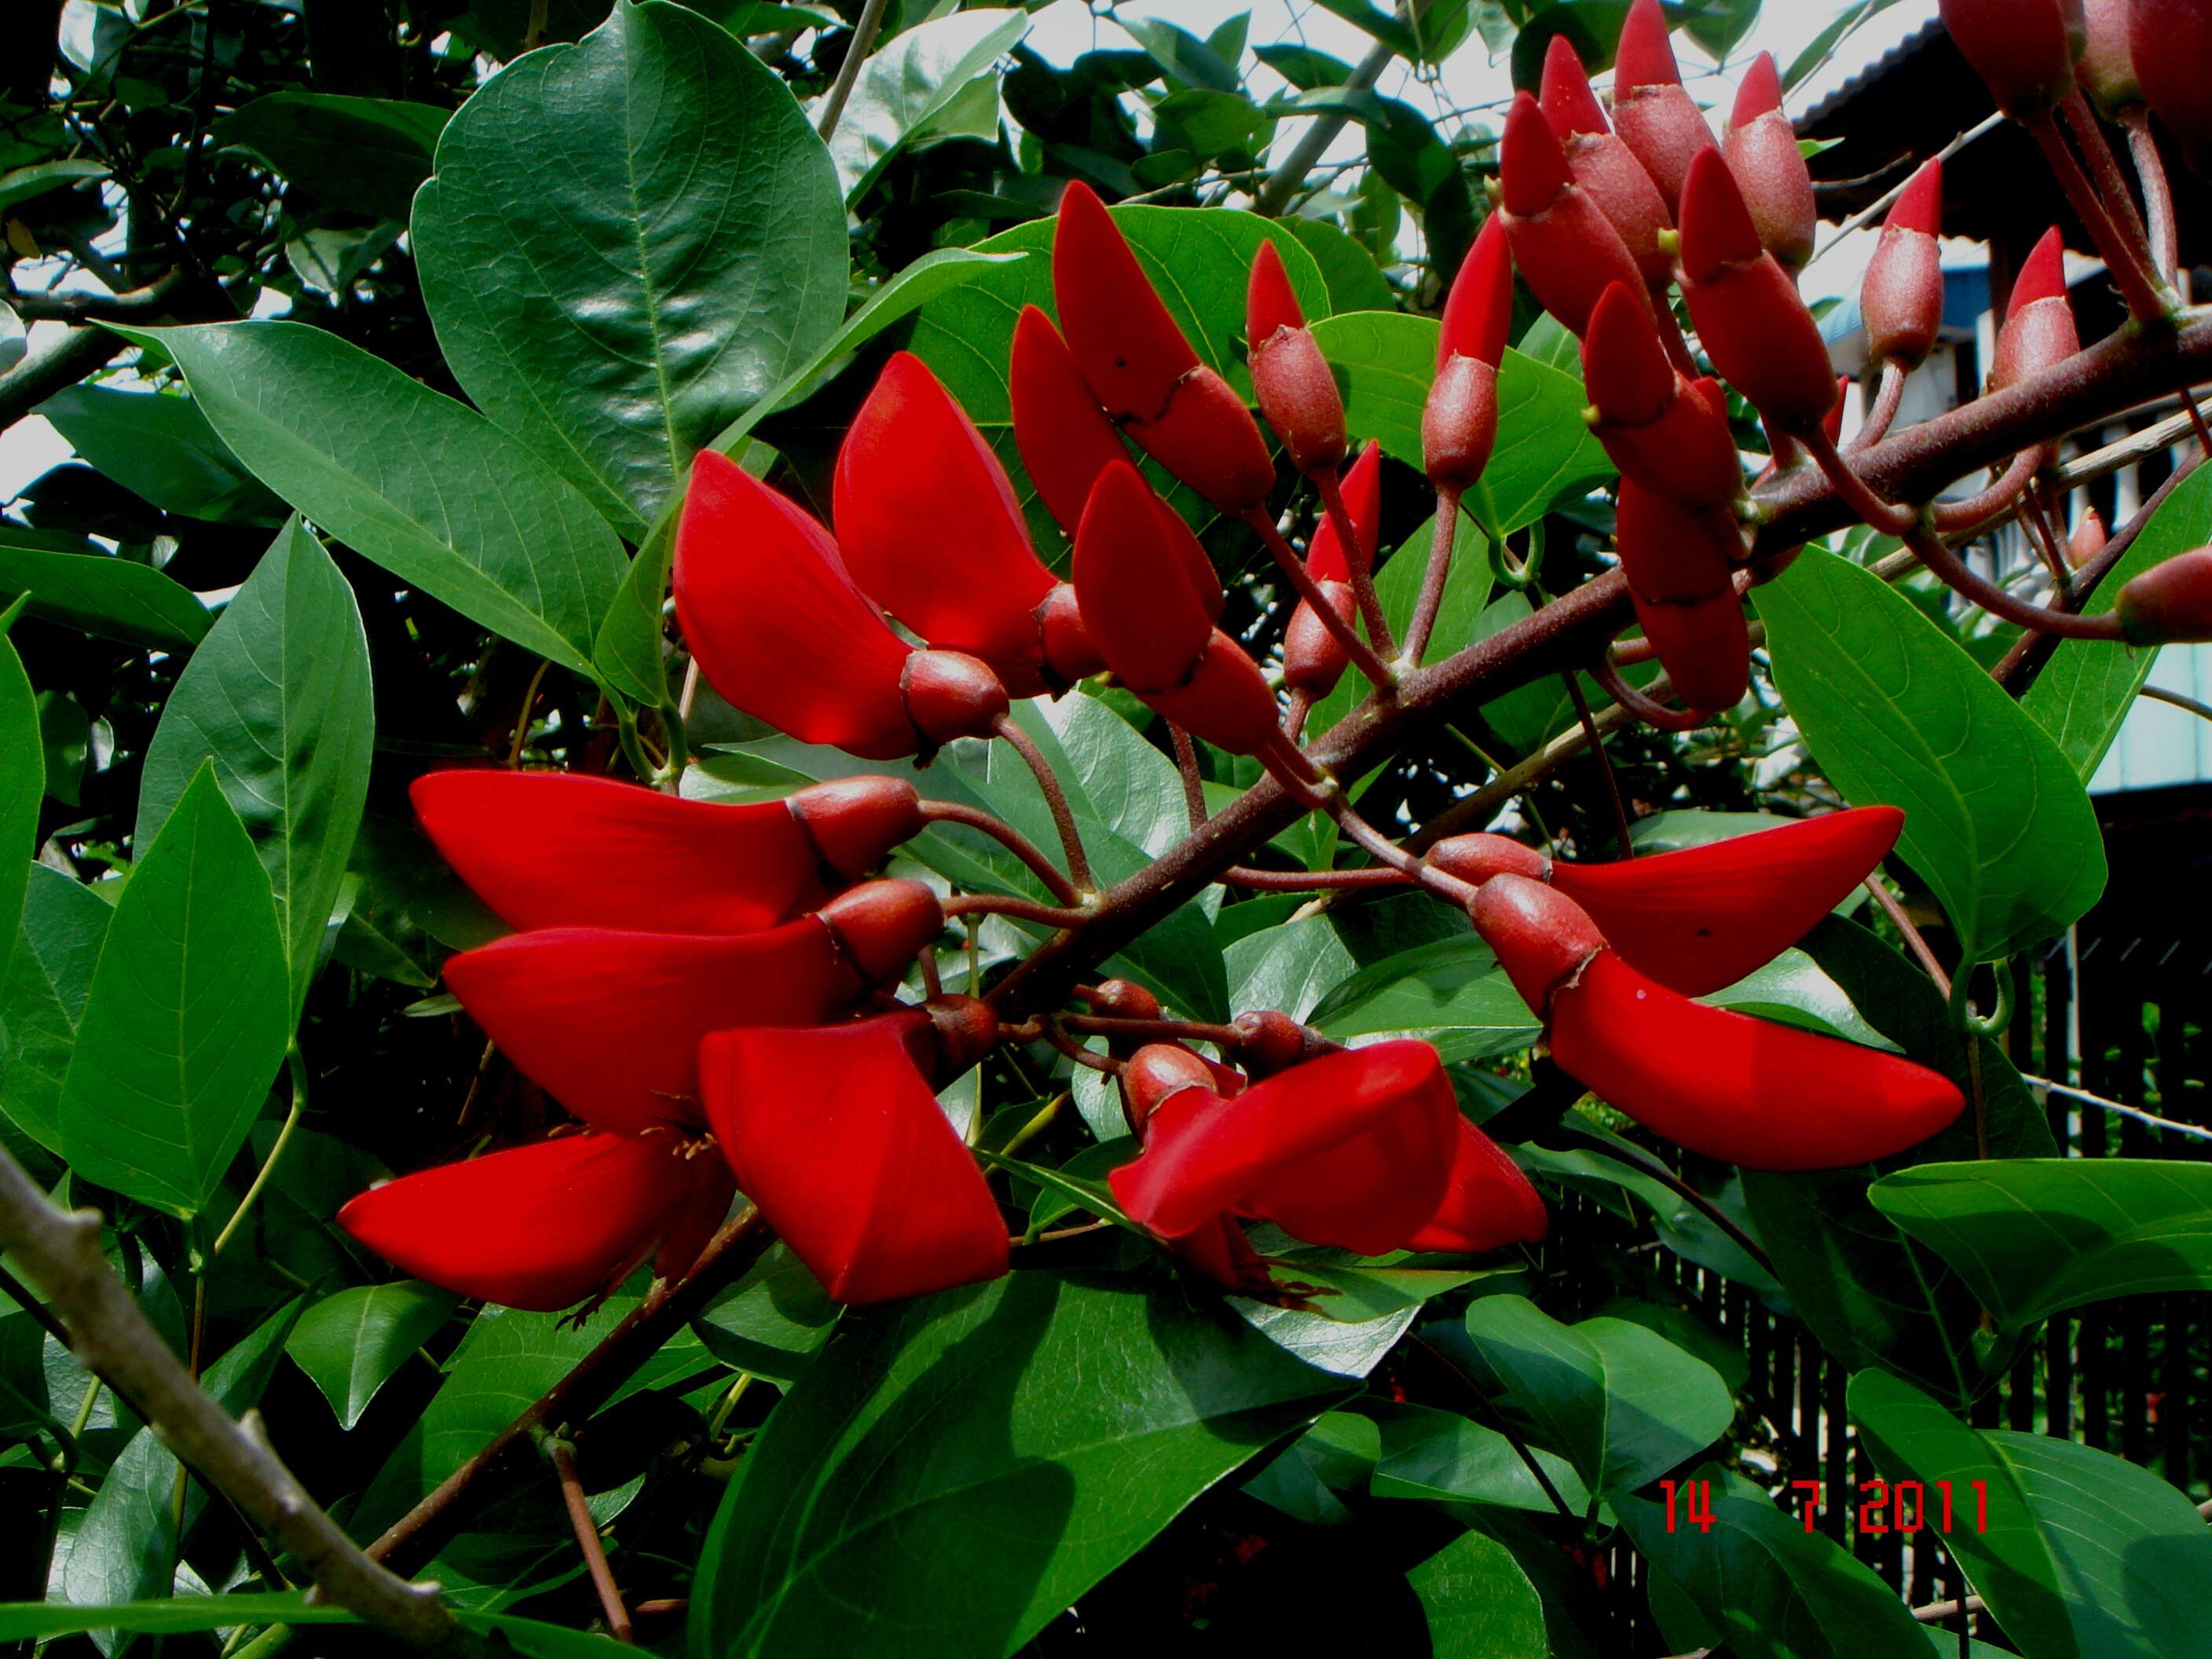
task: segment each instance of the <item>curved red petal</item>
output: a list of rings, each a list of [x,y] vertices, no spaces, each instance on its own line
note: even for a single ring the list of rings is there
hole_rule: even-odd
[[[1194,589],[1187,530],[1158,499],[1134,467],[1125,460],[1112,464],[1101,474],[1078,529],[1072,569],[1084,628],[1091,643],[1118,678],[1139,692],[1179,683],[1206,646],[1217,606],[1212,594]]]
[[[1201,740],[1233,753],[1255,755],[1277,735],[1277,707],[1274,694],[1259,667],[1237,641],[1214,628],[1182,683],[1172,687],[1139,693],[1148,705]]]
[[[1745,125],[1760,114],[1781,110],[1782,93],[1775,60],[1771,52],[1763,51],[1757,55],[1741,83],[1729,119],[1731,127]]]
[[[1340,479],[1340,496],[1359,544],[1358,550],[1363,568],[1371,568],[1379,532],[1382,454],[1379,442],[1370,441]],[[1346,581],[1352,572],[1337,534],[1334,515],[1324,514],[1310,541],[1306,562],[1309,573],[1320,581]]]
[[[1942,165],[1940,159],[1930,159],[1914,173],[1893,204],[1885,221],[1885,228],[1893,227],[1933,235],[1940,234]]]
[[[585,1133],[562,1137],[405,1176],[360,1194],[338,1210],[337,1223],[355,1238],[417,1279],[467,1297],[532,1311],[558,1311],[592,1296],[642,1256],[693,1179],[677,1136]]]
[[[1000,1276],[1008,1269],[1008,1229],[981,1174],[915,1065],[908,1037],[922,1014],[902,1014],[809,1030],[737,1030],[711,1035],[701,1044],[700,1066],[708,1119],[728,1152],[747,1196],[836,1299],[859,1304],[922,1294]]]
[[[733,706],[807,742],[830,744],[867,758],[894,758],[913,753],[920,742],[905,713],[899,682],[909,650],[852,580],[830,535],[801,509],[714,451],[697,456],[679,522],[674,555],[673,596],[684,638],[710,684]]]
[[[1669,35],[1669,27],[1659,0],[1632,0],[1621,27],[1615,56],[1615,93],[1649,86],[1680,85],[1680,74]]]
[[[1180,384],[1200,366],[1200,359],[1167,310],[1121,233],[1096,194],[1079,181],[1070,183],[1063,194],[1053,246],[1053,283],[1060,325],[1073,360],[1094,397],[1115,422],[1150,422],[1164,417]]]
[[[2006,316],[2008,322],[2019,315],[2027,307],[2039,301],[2066,298],[2068,291],[2063,268],[2063,248],[2060,229],[2054,225],[2039,238],[2021,265],[2007,301]]]
[[[1541,1198],[1514,1161],[1477,1127],[1460,1117],[1456,1144],[1444,1197],[1428,1223],[1406,1243],[1409,1250],[1475,1254],[1515,1243],[1534,1243],[1546,1237],[1549,1218]]]
[[[1625,283],[1610,283],[1590,313],[1581,349],[1586,389],[1605,422],[1638,427],[1659,417],[1674,397],[1677,373],[1660,339],[1648,301]]]
[[[1604,110],[1593,88],[1584,65],[1567,34],[1554,33],[1547,46],[1540,83],[1539,104],[1557,134],[1564,135],[1577,133],[1599,134],[1611,131]]]
[[[890,358],[840,447],[835,473],[834,519],[838,547],[857,586],[933,647],[961,650],[988,662],[1015,696],[1033,696],[1045,689],[1038,672],[1041,650],[1035,611],[1055,580],[1036,555],[1008,476],[968,416],[921,359],[902,350]]]
[[[1680,256],[1685,276],[1692,283],[1710,282],[1723,274],[1728,266],[1755,261],[1764,250],[1757,229],[1735,177],[1718,151],[1703,151],[1689,166],[1680,206]]]
[[[1453,283],[1442,314],[1437,362],[1440,368],[1453,356],[1472,356],[1495,368],[1500,363],[1510,326],[1512,296],[1512,264],[1504,223],[1497,215],[1486,219]]]
[[[1516,94],[1504,122],[1500,150],[1500,174],[1503,204],[1509,212],[1528,217],[1545,211],[1572,181],[1565,155],[1557,133],[1534,98],[1525,91]]]
[[[684,933],[743,933],[775,926],[820,902],[828,893],[820,876],[822,854],[785,800],[730,805],[686,800],[644,787],[586,775],[465,768],[429,773],[413,781],[410,794],[426,834],[463,880],[507,924],[520,929],[573,926]]]
[[[1262,240],[1255,255],[1247,286],[1247,347],[1256,348],[1284,327],[1304,328],[1305,319],[1277,248],[1271,240]]]
[[[1673,602],[1651,602],[1631,590],[1638,623],[1670,679],[1676,696],[1686,707],[1712,713],[1734,708],[1748,690],[1750,644],[1747,624],[1741,602],[1731,588],[1706,599]]]
[[[1066,343],[1042,309],[1028,305],[1018,318],[1010,358],[1009,390],[1015,439],[1024,467],[1052,518],[1072,538],[1097,479],[1110,463],[1128,459],[1128,452],[1085,383]]]

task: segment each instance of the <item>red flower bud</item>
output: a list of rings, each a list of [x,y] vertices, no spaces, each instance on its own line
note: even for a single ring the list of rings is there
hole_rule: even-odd
[[[2079,569],[2091,562],[2102,550],[2108,538],[2103,520],[2094,507],[2086,507],[2081,518],[2069,538],[2064,553],[2069,568]]]
[[[1542,1019],[1554,994],[1577,975],[1606,942],[1593,921],[1564,894],[1537,880],[1506,870],[1494,874],[1482,883],[1467,910],[1474,927],[1496,955],[1521,999]]]
[[[1689,1000],[1638,972],[1612,950],[1601,950],[1551,1000],[1549,1042],[1557,1064],[1606,1102],[1687,1150],[1755,1170],[1795,1170],[1848,1166],[1890,1157],[1930,1137],[1955,1120],[1965,1104],[1959,1088],[1941,1074],[1892,1054]]]
[[[1612,130],[1577,50],[1566,33],[1557,33],[1548,42],[1540,79],[1539,100],[1543,113],[1564,142],[1570,142],[1573,137],[1607,133]]]
[[[1057,582],[1035,554],[1011,480],[968,416],[921,359],[902,350],[888,361],[840,447],[835,471],[834,510],[837,546],[857,586],[931,645],[982,659],[1014,696],[1030,696],[1071,678],[1046,664],[1037,611]]]
[[[2203,158],[2212,148],[2212,77],[2206,74],[2206,65],[2212,63],[2212,4],[2206,0],[2130,0],[2129,49],[2144,100],[2194,157]]]
[[[696,1044],[704,1033],[740,1024],[784,1026],[817,1024],[852,1006],[877,983],[896,974],[942,927],[941,910],[930,890],[917,882],[866,883],[829,901],[819,912],[766,931],[737,936],[678,936],[566,927],[513,935],[453,957],[445,968],[448,987],[515,1066],[595,1128],[636,1133],[671,1122],[696,1121]]]
[[[1274,243],[1263,240],[1253,261],[1248,291],[1248,345],[1250,372],[1261,412],[1284,442],[1296,467],[1308,474],[1337,466],[1348,447],[1342,399],[1331,371],[1305,322]]]
[[[803,1030],[734,1030],[708,1035],[700,1045],[699,1065],[708,1116],[746,1195],[836,1301],[859,1304],[922,1294],[997,1277],[1008,1269],[1008,1230],[981,1173],[916,1066],[912,1047],[927,1037],[927,1016],[915,1010],[845,1024]]]
[[[1502,836],[1488,833],[1474,833],[1442,839],[1429,848],[1424,858],[1431,866],[1477,886],[1498,875],[1510,873],[1541,882],[1550,881],[1551,860],[1534,849]]]
[[[2212,548],[2199,548],[2169,557],[2124,583],[2115,599],[2115,608],[2128,641],[2137,645],[2212,641]]]
[[[1871,361],[1895,358],[1908,367],[1918,366],[1934,348],[1942,322],[1944,292],[1938,240],[1942,191],[1942,163],[1931,159],[1913,174],[1888,214],[1862,284],[1861,307]]]
[[[2072,88],[2073,53],[2063,0],[1941,0],[1940,12],[1947,31],[1970,67],[1986,82],[2001,110],[2022,119],[2051,109]],[[2161,42],[2161,50],[2174,51],[2176,42]]]
[[[1009,366],[1009,391],[1014,434],[1024,466],[1053,519],[1072,538],[1097,477],[1112,461],[1128,459],[1128,452],[1091,392],[1061,337],[1042,309],[1024,306],[1015,327]]]
[[[1614,129],[1654,181],[1670,211],[1680,217],[1680,204],[1691,164],[1698,155],[1715,147],[1705,115],[1683,87],[1660,0],[1632,0],[1623,25],[1615,57],[1613,118]]]
[[[1258,753],[1278,734],[1275,697],[1257,665],[1237,641],[1216,628],[1181,685],[1140,694],[1148,706],[1202,740],[1230,752],[1248,755]]]
[[[1440,370],[1454,357],[1470,357],[1496,368],[1501,363],[1510,327],[1512,300],[1512,263],[1504,226],[1493,216],[1486,220],[1454,281],[1442,313],[1437,362]]]
[[[1576,50],[1565,34],[1554,34],[1547,48],[1539,105],[1562,145],[1572,178],[1620,233],[1649,289],[1660,293],[1672,283],[1673,256],[1660,246],[1660,233],[1672,228],[1672,216],[1657,187],[1636,156],[1611,129]]]
[[[421,1171],[372,1187],[342,1206],[336,1219],[349,1235],[413,1277],[464,1296],[529,1311],[556,1312],[612,1288],[666,1236],[672,1258],[690,1244],[685,1267],[726,1210],[735,1188],[722,1161],[673,1134],[569,1134]]]
[[[1813,256],[1817,214],[1809,174],[1792,125],[1781,111],[1781,90],[1771,52],[1760,52],[1739,88],[1722,152],[1742,192],[1763,245],[1789,270],[1801,269]]]
[[[1463,492],[1479,480],[1493,449],[1498,422],[1496,379],[1510,323],[1512,293],[1512,266],[1504,215],[1493,214],[1485,223],[1448,296],[1440,331],[1437,374],[1425,403],[1422,431],[1425,471],[1437,486]]]
[[[1181,682],[1204,648],[1223,602],[1221,586],[1194,535],[1154,494],[1133,466],[1122,460],[1102,473],[1078,528],[1073,562],[1073,581],[1087,634],[1116,677],[1139,694]]]
[[[1255,1010],[1240,1013],[1231,1024],[1238,1035],[1233,1051],[1240,1065],[1255,1079],[1270,1076],[1334,1050],[1331,1044],[1316,1032],[1279,1010]]]
[[[512,927],[604,927],[644,932],[736,934],[773,927],[822,902],[834,878],[856,878],[922,827],[919,800],[912,784],[889,777],[864,777],[802,789],[784,800],[731,805],[684,800],[651,789],[585,775],[469,769],[434,772],[414,780],[410,793],[426,834],[469,886]]]
[[[1665,602],[1649,601],[1632,592],[1639,624],[1668,675],[1674,692],[1689,708],[1714,712],[1734,708],[1748,690],[1750,641],[1741,605],[1732,591],[1702,599]]]
[[[900,679],[901,694],[910,723],[927,747],[933,748],[961,737],[987,735],[1009,707],[1007,694],[988,664],[965,653],[928,648],[909,653]]]
[[[1581,350],[1586,386],[1599,417],[1593,431],[1625,477],[1688,506],[1717,506],[1732,501],[1742,489],[1741,466],[1723,404],[1680,374],[1666,353],[1645,299],[1618,283],[1608,288],[1592,313]]]
[[[1069,349],[1091,392],[1117,426],[1177,478],[1194,488],[1221,512],[1235,515],[1263,501],[1274,480],[1273,465],[1251,414],[1218,372],[1204,365],[1172,319],[1122,234],[1095,194],[1079,180],[1066,186],[1053,244],[1055,303]]]
[[[1999,389],[2067,360],[2080,350],[2079,336],[2071,310],[2063,271],[2063,250],[2059,231],[2055,225],[2040,239],[2021,266],[2008,297],[2006,317],[1999,331],[1988,377],[1990,389]]]
[[[1308,570],[1318,581],[1347,581],[1354,568],[1371,569],[1379,532],[1381,507],[1381,447],[1371,440],[1340,479],[1340,496],[1352,525],[1358,546],[1348,550],[1340,544],[1334,515],[1324,515],[1311,538],[1306,562]]]
[[[1458,1120],[1458,1136],[1444,1197],[1431,1221],[1406,1243],[1411,1251],[1475,1254],[1511,1244],[1541,1241],[1548,1229],[1548,1218],[1540,1197],[1516,1164],[1481,1130],[1463,1118]]]
[[[1790,276],[1765,249],[1727,163],[1717,150],[1700,153],[1691,165],[1680,212],[1682,289],[1700,341],[1717,371],[1767,417],[1786,430],[1802,430],[1819,422],[1834,404],[1836,389],[1824,341]]]
[[[1253,1085],[1231,1101],[1194,1086],[1178,1090],[1157,1104],[1149,1115],[1143,1154],[1108,1177],[1116,1199],[1129,1215],[1165,1239],[1186,1238],[1227,1215],[1272,1221],[1301,1240],[1375,1255],[1401,1247],[1433,1218],[1445,1199],[1457,1149],[1459,1115],[1451,1087],[1432,1047],[1402,1039],[1322,1056]]]
[[[1620,232],[1573,178],[1559,140],[1534,98],[1524,92],[1517,96],[1506,118],[1501,147],[1502,218],[1509,238],[1512,263],[1542,306],[1578,337],[1584,331],[1590,311],[1608,285],[1619,280],[1640,291],[1645,282]]]
[[[959,735],[985,735],[1006,707],[1005,692],[987,672],[969,678],[976,702],[963,711],[933,705],[928,730],[914,716],[904,693],[912,648],[893,633],[846,570],[836,543],[811,517],[714,451],[698,455],[677,532],[673,588],[679,623],[707,679],[732,704],[807,742],[830,744],[869,759],[896,758]]]
[[[2143,101],[2142,91],[2134,67],[2130,35],[2133,0],[2087,0],[2084,18],[2085,37],[2083,50],[2075,65],[2076,81],[2107,116],[2116,118],[2122,111]]]
[[[1178,1043],[1161,1042],[1142,1045],[1127,1062],[1119,1079],[1126,1118],[1133,1133],[1143,1139],[1154,1112],[1175,1094],[1189,1088],[1219,1094],[1214,1067],[1195,1052]]]
[[[1343,644],[1316,614],[1310,603],[1300,601],[1285,629],[1284,641],[1285,684],[1292,690],[1305,692],[1316,700],[1326,696],[1337,685],[1349,661]],[[1339,616],[1346,623],[1357,626],[1358,602],[1352,587],[1342,581],[1322,580],[1319,589]]]

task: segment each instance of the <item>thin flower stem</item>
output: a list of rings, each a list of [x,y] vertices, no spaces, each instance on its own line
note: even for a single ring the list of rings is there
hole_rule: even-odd
[[[1087,913],[1079,908],[1054,907],[1010,896],[964,894],[954,894],[943,902],[943,910],[947,918],[968,915],[995,915],[1063,928],[1080,925]]]
[[[1405,885],[1410,878],[1402,872],[1389,867],[1368,867],[1310,872],[1267,870],[1239,866],[1224,871],[1220,878],[1223,884],[1260,891],[1289,892]]]
[[[1060,840],[1069,874],[1079,894],[1094,891],[1097,886],[1065,790],[1042,750],[1010,714],[1002,714],[994,725],[994,733],[1008,743],[1029,766],[1043,795]]]
[[[2065,637],[2114,641],[2123,637],[2118,617],[2111,612],[2086,616],[2027,603],[1973,571],[1924,523],[1915,525],[1903,538],[1918,560],[1948,586],[1990,613],[2028,629]]]
[[[921,802],[924,822],[957,823],[993,837],[1017,856],[1040,879],[1062,904],[1072,906],[1079,902],[1079,892],[1043,853],[1013,827],[986,811],[960,803],[930,799]]]
[[[2167,300],[2146,269],[2144,250],[2130,246],[2078,163],[2053,117],[2047,112],[2030,118],[2024,123],[2076,215],[2091,236],[2135,319],[2146,322],[2166,317],[2169,309]]]
[[[1118,1076],[1123,1068],[1122,1062],[1109,1055],[1091,1052],[1061,1027],[1056,1018],[1045,1018],[1040,1022],[1037,1036],[1076,1064],[1109,1075]]]
[[[1371,550],[1357,538],[1354,523],[1343,498],[1340,482],[1333,470],[1325,469],[1316,477],[1323,504],[1344,555],[1357,605],[1379,655],[1386,657],[1394,653],[1392,632],[1374,586]]]
[[[1844,501],[1867,523],[1881,533],[1903,536],[1917,516],[1911,507],[1886,502],[1857,473],[1822,427],[1816,425],[1795,434]]]
[[[1234,1049],[1244,1038],[1234,1026],[1204,1022],[1096,1015],[1066,1012],[1054,1017],[1064,1030],[1088,1035],[1175,1038],[1210,1042],[1226,1049]]]
[[[1883,360],[1876,391],[1867,415],[1848,444],[1846,453],[1853,453],[1879,441],[1887,434],[1900,407],[1907,379],[1905,365],[1893,356]]]
[[[296,1041],[288,1045],[286,1060],[291,1084],[291,1099],[289,1111],[265,1159],[228,1222],[215,1238],[210,1251],[210,1257],[219,1255],[252,1207],[281,1160],[301,1120],[309,1093],[308,1075]]]
[[[1476,885],[1436,867],[1385,837],[1346,799],[1332,796],[1328,809],[1345,835],[1383,865],[1407,876],[1446,902],[1463,909],[1475,897]]]
[[[2044,567],[2052,578],[2054,592],[2063,594],[2069,574],[2060,544],[2039,490],[2033,487],[2021,496],[2020,519]]]
[[[2139,690],[2138,695],[2181,708],[2209,721],[2212,721],[2212,706],[2169,689],[2146,685]]]
[[[1206,823],[1208,814],[1204,797],[1203,782],[1194,744],[1188,732],[1170,721],[1169,729],[1183,791],[1189,826],[1194,830]]]
[[[1293,690],[1287,695],[1285,709],[1281,725],[1285,735],[1294,744],[1301,741],[1305,723],[1314,701],[1313,694],[1303,690]]]
[[[1410,666],[1419,666],[1425,653],[1442,604],[1456,544],[1461,505],[1461,492],[1439,486],[1436,492],[1436,507],[1422,585],[1408,626],[1401,659]]]
[[[2183,399],[2194,434],[2197,441],[2200,459],[2212,455],[2212,426],[2209,428],[2203,413],[2188,388],[2184,388]]]
[[[1617,777],[1596,725],[1589,705],[1574,672],[1569,669],[1562,675],[1587,744],[1599,761],[1616,829],[1620,858],[1625,860],[1634,858],[1629,813]]]
[[[1999,477],[1977,495],[1954,501],[1933,502],[1929,509],[1930,520],[1940,534],[1958,536],[1970,534],[1995,520],[2017,502],[2050,457],[2047,447],[2039,446],[2017,453]]]
[[[1674,709],[1651,698],[1626,680],[1609,659],[1601,659],[1587,671],[1611,699],[1635,717],[1661,732],[1679,732],[1692,731],[1712,723],[1712,712],[1693,708]]]
[[[516,718],[506,763],[510,769],[519,766],[531,729],[532,715],[545,677],[551,665],[550,659],[541,658],[529,681]]]
[[[547,1437],[544,1449],[556,1473],[570,1522],[611,1638],[619,1644],[635,1644],[631,1620],[616,1584],[578,1474],[570,1443],[557,1437]]]
[[[1771,1274],[1773,1264],[1762,1245],[1714,1201],[1662,1161],[1633,1143],[1613,1136],[1602,1142],[1606,1152],[1664,1184],[1703,1214]]]
[[[1951,995],[1951,981],[1916,925],[1877,875],[1869,875],[1863,884],[1901,936],[1947,1002]]]
[[[2170,284],[2173,279],[2177,258],[2177,226],[2171,187],[2164,164],[2150,128],[2148,109],[2139,102],[2123,112],[2121,121],[2127,132],[2131,157],[2143,196],[2152,264],[2157,275]]]
[[[2069,91],[2058,108],[2093,178],[2101,202],[2106,204],[2117,230],[2126,239],[2133,251],[2146,262],[2154,287],[2163,280],[2143,218],[2128,187],[2128,182],[2102,127],[2079,87]]]
[[[1311,607],[1323,624],[1344,648],[1352,662],[1382,695],[1390,695],[1396,678],[1355,625],[1345,620],[1329,603],[1297,553],[1262,507],[1255,507],[1243,514],[1243,520],[1257,532],[1302,601]]]

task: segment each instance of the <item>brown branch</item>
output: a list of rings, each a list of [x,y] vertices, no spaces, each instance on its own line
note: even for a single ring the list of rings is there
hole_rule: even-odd
[[[544,1448],[558,1479],[565,1507],[611,1635],[618,1643],[635,1644],[632,1624],[611,1570],[576,1467],[572,1445],[563,1438],[550,1437]]]
[[[1064,787],[1040,747],[1010,714],[1001,714],[993,726],[994,733],[1012,746],[1030,770],[1044,799],[1062,845],[1069,877],[1079,894],[1095,890],[1096,884]]]

